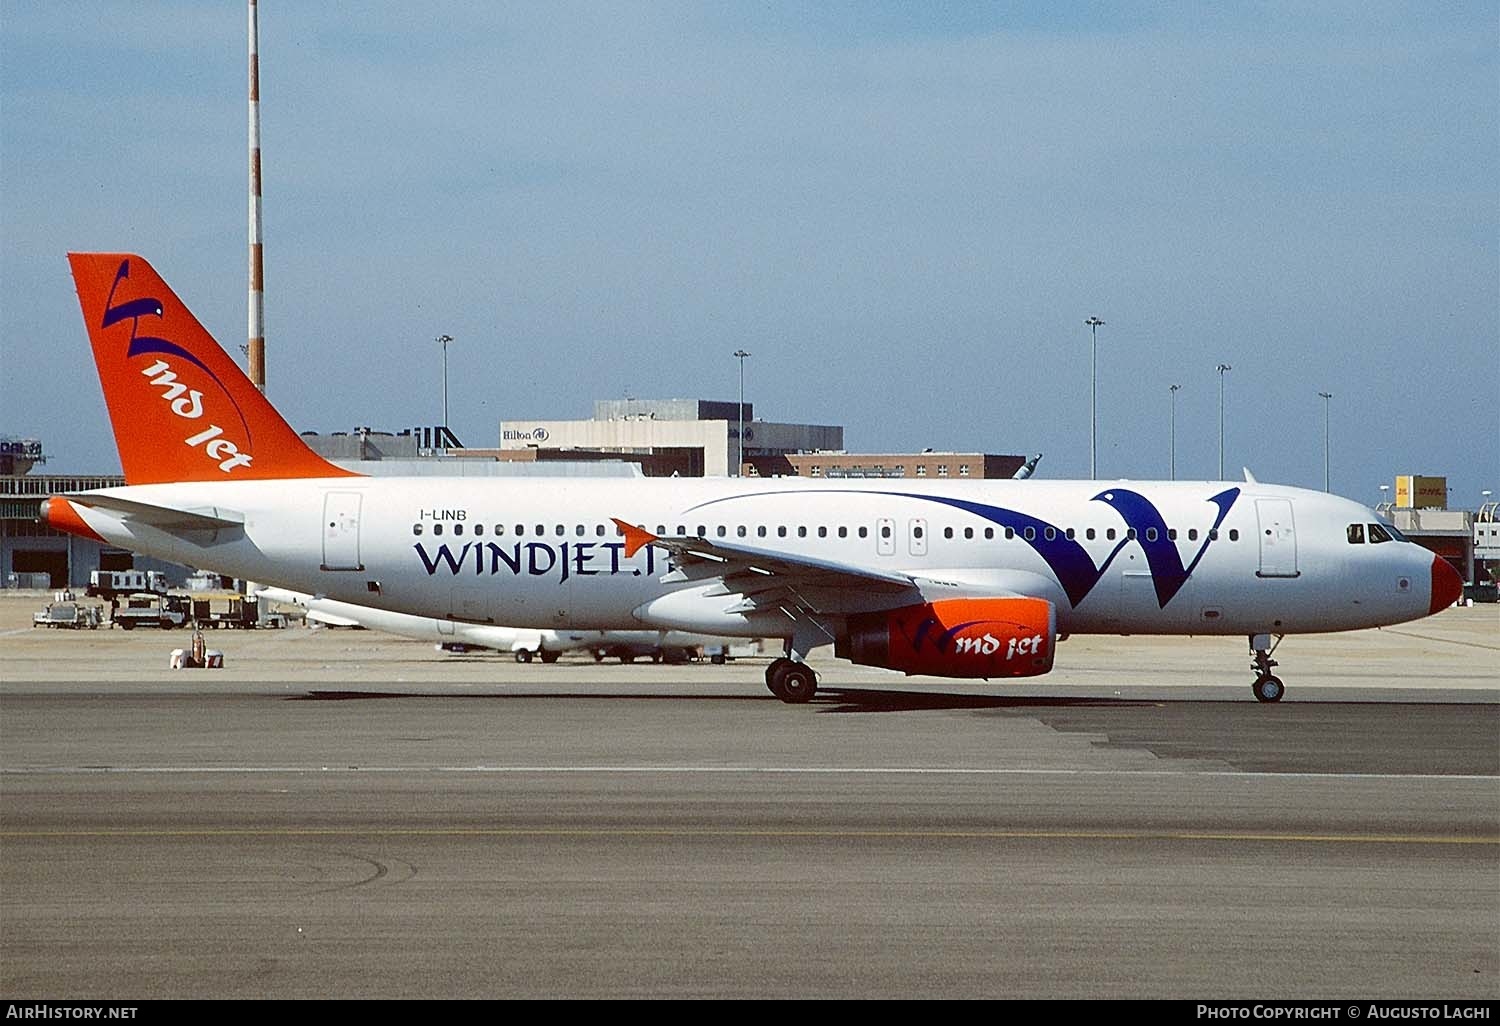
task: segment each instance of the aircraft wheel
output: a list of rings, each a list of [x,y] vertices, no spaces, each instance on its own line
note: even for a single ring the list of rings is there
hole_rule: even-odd
[[[791,704],[802,704],[810,701],[816,692],[816,675],[809,666],[783,657],[773,662],[767,671],[767,681],[771,692],[784,702]]]
[[[1284,686],[1281,680],[1273,675],[1268,674],[1258,678],[1251,687],[1257,700],[1263,703],[1279,702],[1284,694]]]
[[[519,663],[527,663],[531,662],[533,657],[531,651],[524,649],[517,649],[514,654],[515,661]]]
[[[557,662],[561,652],[543,649],[539,653],[541,661],[545,664],[552,664]]]
[[[780,674],[784,671],[784,666],[792,664],[791,660],[784,658],[777,658],[765,669],[765,679],[768,689],[777,697],[785,700],[780,688]]]

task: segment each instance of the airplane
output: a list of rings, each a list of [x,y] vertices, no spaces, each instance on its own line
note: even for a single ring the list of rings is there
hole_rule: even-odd
[[[818,688],[807,654],[824,644],[855,664],[946,678],[1028,678],[1051,671],[1058,640],[1070,634],[1237,635],[1249,638],[1256,699],[1275,703],[1285,692],[1272,653],[1285,635],[1378,627],[1432,615],[1459,599],[1461,578],[1445,560],[1407,540],[1364,505],[1334,495],[1255,481],[1153,481],[714,479],[529,480],[369,477],[332,465],[309,448],[143,258],[131,254],[71,253],[69,259],[127,484],[52,496],[41,517],[55,528],[167,560],[354,604],[460,623],[565,630],[675,629],[722,636],[781,638],[784,653],[765,670],[768,689],[786,703],[807,703]]]
[[[596,630],[532,630],[419,616],[344,602],[274,587],[256,589],[257,597],[305,609],[309,618],[336,626],[358,626],[414,639],[432,641],[445,651],[463,652],[472,649],[492,649],[512,653],[517,662],[530,663],[534,657],[546,664],[555,663],[565,651],[587,650],[599,660],[611,655],[626,663],[642,656],[656,661],[681,662],[700,649],[710,649],[712,662],[723,663],[730,640],[663,630],[602,631]]]

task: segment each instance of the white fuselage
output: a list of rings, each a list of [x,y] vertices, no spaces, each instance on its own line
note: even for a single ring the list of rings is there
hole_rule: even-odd
[[[613,517],[663,537],[699,535],[726,545],[911,577],[916,601],[1001,595],[1035,596],[1055,604],[1059,633],[1236,634],[1317,632],[1372,627],[1429,614],[1432,553],[1404,541],[1351,541],[1350,525],[1378,523],[1375,514],[1357,503],[1319,492],[1252,482],[932,481],[820,481],[800,479],[537,479],[355,478],[138,485],[94,492],[170,509],[231,511],[244,525],[176,533],[108,509],[81,508],[83,521],[108,542],[175,562],[355,604],[439,619],[540,629],[675,629],[729,636],[786,636],[785,616],[744,601],[743,588],[672,574],[667,551],[648,545],[631,555]],[[892,597],[844,587],[807,589],[797,600],[834,616],[891,607]]]

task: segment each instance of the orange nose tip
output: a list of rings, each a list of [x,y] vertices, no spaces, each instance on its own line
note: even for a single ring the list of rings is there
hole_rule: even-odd
[[[1463,582],[1459,574],[1448,561],[1440,556],[1435,556],[1432,565],[1431,601],[1429,615],[1434,614],[1458,601],[1463,592]]]

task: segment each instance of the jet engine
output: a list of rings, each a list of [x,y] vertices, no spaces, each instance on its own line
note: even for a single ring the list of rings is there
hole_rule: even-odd
[[[1056,634],[1056,614],[1053,604],[1040,598],[1006,597],[977,599],[953,599],[852,616],[847,623],[847,634],[837,639],[836,654],[855,663],[898,670],[906,673],[965,678],[1031,677],[1049,672],[1053,664]]]

